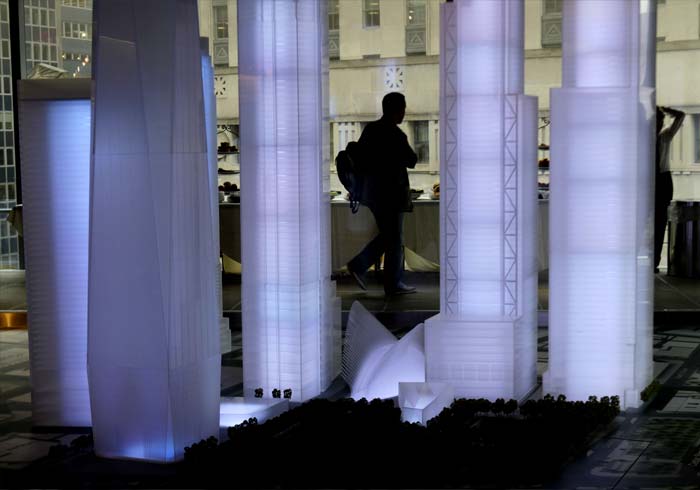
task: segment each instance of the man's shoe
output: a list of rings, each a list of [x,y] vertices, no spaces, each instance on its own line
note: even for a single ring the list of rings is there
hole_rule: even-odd
[[[416,293],[416,288],[412,286],[409,286],[403,283],[399,283],[396,287],[396,288],[388,292],[387,291],[387,295],[400,295],[411,294]]]
[[[364,275],[359,273],[358,272],[353,270],[351,266],[348,263],[347,267],[348,271],[350,274],[354,279],[357,284],[361,289],[366,291],[368,289],[367,288],[365,280]]]

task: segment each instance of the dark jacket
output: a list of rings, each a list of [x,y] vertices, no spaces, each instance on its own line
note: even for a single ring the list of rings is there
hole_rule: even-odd
[[[414,168],[417,161],[417,156],[408,143],[406,134],[396,125],[390,121],[382,118],[367,125],[363,131],[359,141],[363,156],[363,164],[365,177],[364,190],[361,202],[366,205],[384,211],[409,212],[413,209],[407,168]]]

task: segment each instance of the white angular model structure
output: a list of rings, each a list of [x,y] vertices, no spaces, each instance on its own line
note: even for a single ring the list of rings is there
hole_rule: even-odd
[[[536,231],[536,133],[537,99],[523,95],[523,27],[524,6],[522,0],[463,0],[442,5],[441,27],[441,190],[440,209],[441,231],[441,298],[440,313],[425,323],[426,371],[427,381],[451,384],[457,397],[524,398],[536,385],[536,305],[537,283],[535,247]]]
[[[21,142],[27,297],[29,321],[29,344],[33,424],[39,426],[90,426],[91,422],[87,374],[87,315],[90,161],[91,111],[90,80],[27,80],[20,83],[19,125]]]
[[[186,446],[219,433],[220,353],[215,241],[213,237],[212,188],[208,167],[205,111],[196,0],[104,0],[95,2],[96,40],[94,50],[94,103],[90,238],[88,367],[95,451],[99,456],[169,462],[181,459]]]
[[[245,395],[250,396],[261,387],[266,398],[272,396],[272,390],[292,389],[292,401],[306,400],[321,393],[334,377],[333,341],[337,315],[332,309],[338,306],[330,279],[329,213],[330,209],[326,180],[328,123],[325,99],[327,95],[326,16],[326,0],[263,0],[238,3],[238,27],[239,45],[244,47],[239,54],[239,89],[241,133],[241,149],[245,162],[241,169],[243,365]]]
[[[356,301],[351,308],[347,325],[343,351],[342,376],[351,389],[350,397],[356,400],[364,398],[370,400],[376,398],[384,399],[398,396],[400,382],[425,382],[424,326],[419,324],[399,340],[371,314],[361,303]]]
[[[552,94],[550,240],[550,301],[549,369],[544,378],[544,392],[566,395],[569,399],[586,399],[591,395],[619,395],[623,408],[639,405],[640,393],[652,380],[652,342],[653,176],[655,93],[655,2],[647,0],[569,0],[564,3],[563,88],[552,90]]]
[[[401,417],[403,421],[411,423],[418,423],[425,426],[429,420],[437,416],[454,402],[454,390],[452,386],[444,383],[428,383],[400,382],[399,387],[398,404],[401,411]]]

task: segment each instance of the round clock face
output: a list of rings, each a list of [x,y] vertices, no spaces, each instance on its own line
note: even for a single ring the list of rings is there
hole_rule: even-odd
[[[227,89],[225,77],[221,76],[216,76],[214,79],[214,89],[216,97],[225,97]]]
[[[398,91],[403,90],[404,86],[404,69],[401,67],[385,67],[385,74],[384,78],[385,88],[390,91]]]

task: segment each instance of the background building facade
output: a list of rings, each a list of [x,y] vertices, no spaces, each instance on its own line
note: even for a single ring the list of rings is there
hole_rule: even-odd
[[[412,187],[426,190],[439,180],[438,66],[439,50],[439,0],[328,0],[330,76],[330,122],[331,159],[350,141],[358,139],[364,126],[381,115],[381,99],[386,92],[399,91],[405,93],[408,103],[406,118],[401,126],[419,156],[419,163],[410,173]],[[656,0],[658,5],[657,52],[657,103],[684,110],[688,116],[672,144],[670,156],[676,199],[700,199],[700,33],[700,0]],[[23,78],[41,62],[67,71],[66,76],[91,76],[92,0],[19,0],[20,10]],[[215,87],[219,140],[239,146],[237,0],[199,0],[200,34],[209,38],[210,50],[215,66]],[[540,143],[549,145],[549,89],[561,86],[561,44],[562,0],[525,0],[525,94],[539,97]],[[4,219],[17,201],[13,132],[12,95],[8,1],[0,0],[0,137],[0,200],[0,268],[20,267],[20,244],[17,235]],[[241,158],[238,154],[219,155],[219,167],[239,171]],[[227,180],[240,185],[237,174],[219,175],[220,184]],[[342,189],[331,164],[331,190]],[[549,158],[548,151],[541,150],[538,158]],[[541,171],[540,180],[548,181],[547,171]]]
[[[402,128],[419,155],[419,164],[410,173],[413,188],[427,189],[439,180],[438,67],[439,43],[439,0],[329,0],[329,23],[331,150],[333,156],[350,141],[357,139],[366,123],[381,115],[381,99],[386,92],[399,91],[406,95],[408,104],[407,113]],[[676,199],[700,197],[700,81],[700,6],[700,0],[658,0],[658,103],[682,109],[690,114],[670,150]],[[540,143],[548,144],[549,89],[561,86],[561,42],[562,0],[525,0],[525,93],[539,97]],[[236,0],[200,0],[200,32],[210,38],[210,47],[216,60],[215,77],[220,138],[236,144],[238,133]],[[238,157],[228,157],[220,163],[236,168]],[[332,174],[332,189],[343,189]],[[235,182],[236,175],[225,178]]]

